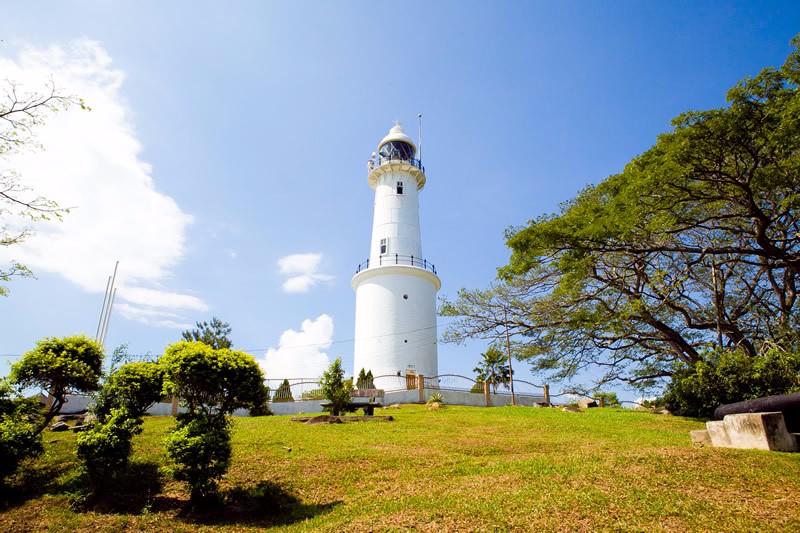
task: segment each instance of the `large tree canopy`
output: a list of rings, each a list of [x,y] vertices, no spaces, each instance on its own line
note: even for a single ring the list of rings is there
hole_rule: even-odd
[[[501,280],[488,291],[461,291],[455,302],[445,302],[442,313],[460,317],[448,333],[453,340],[510,325],[515,335],[515,354],[531,361],[535,370],[553,370],[557,378],[570,378],[588,366],[605,370],[597,381],[619,380],[644,385],[671,374],[683,364],[695,364],[708,349],[734,349],[755,357],[774,344],[789,350],[798,349],[796,292],[800,258],[800,37],[793,40],[795,48],[781,68],[766,68],[754,78],[746,78],[728,92],[726,106],[718,109],[685,112],[673,121],[674,130],[660,136],[652,148],[626,165],[624,171],[584,190],[561,206],[560,213],[538,217],[526,226],[507,231],[507,242],[513,253],[509,264],[501,270]],[[497,302],[503,304],[504,318],[498,321]]]

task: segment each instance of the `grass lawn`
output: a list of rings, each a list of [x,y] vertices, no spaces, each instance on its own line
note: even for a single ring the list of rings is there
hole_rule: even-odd
[[[6,501],[0,509],[0,531],[255,530],[272,527],[288,531],[408,530],[439,531],[800,531],[800,454],[692,447],[687,432],[704,427],[699,421],[621,409],[594,409],[579,413],[521,407],[477,408],[450,406],[435,411],[412,405],[375,413],[394,415],[395,421],[309,426],[291,422],[289,417],[242,418],[234,421],[234,462],[223,483],[227,502],[223,511],[195,512],[187,511],[188,491],[184,484],[173,481],[166,471],[162,440],[173,422],[169,417],[147,418],[144,433],[135,439],[135,457],[129,473],[93,502],[86,501],[84,481],[74,457],[73,433],[45,433],[46,455],[29,464],[9,484]]]

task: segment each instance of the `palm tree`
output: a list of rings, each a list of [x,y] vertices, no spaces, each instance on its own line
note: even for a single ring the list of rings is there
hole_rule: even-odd
[[[487,382],[491,384],[495,393],[497,392],[498,385],[502,384],[507,388],[509,387],[511,372],[505,354],[495,347],[490,347],[485,353],[481,354],[483,359],[479,363],[479,365],[472,370],[477,374],[477,382]]]

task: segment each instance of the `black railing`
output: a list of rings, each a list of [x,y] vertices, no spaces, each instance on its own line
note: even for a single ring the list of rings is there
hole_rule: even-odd
[[[369,258],[360,264],[359,263],[356,274],[371,267],[394,265],[404,265],[422,268],[436,274],[437,272],[434,264],[425,259],[413,256],[409,256],[396,254],[385,254],[379,256],[377,260],[371,262]]]
[[[392,162],[407,163],[419,169],[423,172],[426,172],[424,167],[419,159],[408,159],[397,156],[379,156],[374,160],[370,160],[368,163],[368,171],[371,172],[375,168]]]

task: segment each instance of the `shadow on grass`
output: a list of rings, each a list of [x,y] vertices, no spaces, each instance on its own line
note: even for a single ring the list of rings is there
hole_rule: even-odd
[[[163,485],[158,464],[149,462],[134,462],[129,465],[125,472],[119,475],[94,491],[94,494],[86,497],[83,507],[97,512],[111,514],[140,514],[146,512],[150,512],[156,495],[161,492]]]
[[[278,484],[270,481],[262,481],[254,487],[245,488],[237,487],[227,492],[224,504],[199,509],[187,508],[179,515],[183,521],[201,525],[226,525],[243,524],[257,526],[275,526],[288,525],[329,512],[341,502],[333,502],[325,504],[304,504],[293,494]]]
[[[60,494],[71,493],[80,489],[80,475],[71,463],[59,462],[45,463],[34,459],[22,464],[16,473],[11,476],[4,482],[0,481],[0,510],[5,510],[24,505],[27,501],[39,498],[46,494]]]

